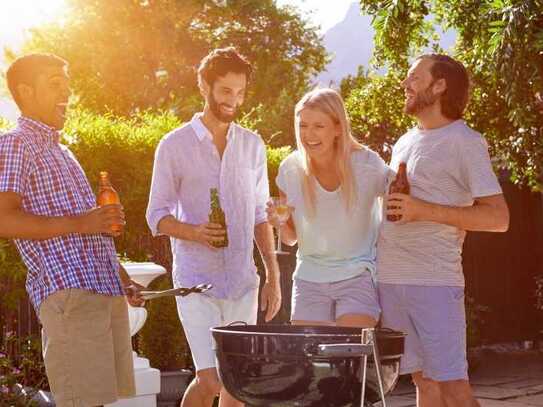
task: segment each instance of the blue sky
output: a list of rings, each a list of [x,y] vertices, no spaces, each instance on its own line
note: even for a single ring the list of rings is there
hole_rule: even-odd
[[[347,12],[350,5],[357,1],[349,0],[277,0],[277,5],[293,5],[299,8],[303,14],[308,16],[314,23],[320,25],[323,32],[342,20]]]

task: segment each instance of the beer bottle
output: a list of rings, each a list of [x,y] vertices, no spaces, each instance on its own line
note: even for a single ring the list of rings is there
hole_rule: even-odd
[[[220,205],[218,191],[216,188],[210,188],[210,205],[209,222],[219,224],[224,228],[225,234],[223,241],[215,241],[211,242],[211,245],[217,248],[220,248],[228,246],[228,237],[226,233],[227,228],[226,225],[225,215],[223,210]]]
[[[396,193],[410,194],[410,186],[407,177],[407,170],[405,162],[401,162],[398,171],[394,180],[390,185],[389,190],[389,194]],[[387,215],[387,220],[393,222],[401,220],[401,215]],[[389,208],[394,208],[394,206],[389,206]]]
[[[111,204],[120,204],[120,199],[118,194],[112,186],[109,179],[109,175],[106,171],[101,171],[99,181],[99,190],[97,200],[98,206],[103,206]],[[120,232],[122,229],[122,225],[112,225],[111,232]]]

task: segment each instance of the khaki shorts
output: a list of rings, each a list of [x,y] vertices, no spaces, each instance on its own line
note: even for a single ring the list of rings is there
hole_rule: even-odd
[[[124,296],[106,296],[79,289],[66,289],[48,296],[40,306],[39,315],[42,326],[43,355],[48,379],[57,407],[86,407],[102,405],[135,395],[134,372],[127,306]]]

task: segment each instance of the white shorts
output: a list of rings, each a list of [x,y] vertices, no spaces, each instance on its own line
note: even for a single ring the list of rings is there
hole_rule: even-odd
[[[216,367],[212,336],[210,329],[214,327],[225,326],[237,321],[252,325],[256,324],[258,308],[258,287],[251,290],[239,299],[232,300],[226,299],[218,299],[205,294],[191,294],[185,297],[176,297],[178,312],[191,352],[196,371]]]

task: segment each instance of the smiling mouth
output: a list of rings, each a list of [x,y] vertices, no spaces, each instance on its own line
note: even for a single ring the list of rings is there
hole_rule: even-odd
[[[235,113],[236,109],[232,107],[224,105],[220,105],[221,110],[225,113],[231,115]]]
[[[319,142],[306,142],[304,143],[307,147],[311,148],[315,148],[321,145],[323,143]]]

